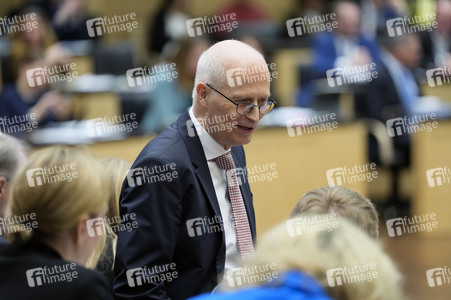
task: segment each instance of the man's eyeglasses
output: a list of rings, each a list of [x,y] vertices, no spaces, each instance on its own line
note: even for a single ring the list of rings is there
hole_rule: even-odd
[[[269,99],[262,99],[258,100],[259,104],[255,105],[254,105],[252,101],[246,100],[239,101],[238,103],[232,100],[220,92],[210,85],[211,84],[206,83],[207,86],[222,96],[235,105],[236,105],[236,110],[239,115],[245,115],[249,113],[253,110],[253,108],[257,106],[260,114],[263,115],[269,114],[273,109],[277,103],[276,102],[273,98],[269,97]]]

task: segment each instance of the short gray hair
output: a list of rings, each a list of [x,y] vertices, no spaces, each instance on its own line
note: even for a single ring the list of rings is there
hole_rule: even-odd
[[[196,87],[199,82],[209,83],[213,85],[218,85],[225,81],[225,68],[221,61],[210,51],[207,50],[203,52],[198,61],[195,78],[194,86],[192,94],[193,102],[197,98],[197,94]]]
[[[13,137],[6,134],[0,134],[0,176],[4,176],[8,179],[12,179],[19,166],[20,162],[20,154],[26,155],[27,151],[27,146],[21,141]]]

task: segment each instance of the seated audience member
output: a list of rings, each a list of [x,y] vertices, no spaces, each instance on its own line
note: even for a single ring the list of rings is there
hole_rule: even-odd
[[[403,9],[400,7],[396,7],[392,1],[384,0],[361,0],[362,20],[362,31],[372,37],[387,35],[387,27],[386,23],[388,20],[408,15],[407,8]]]
[[[167,45],[171,42],[187,37],[186,23],[191,17],[186,13],[187,4],[185,0],[168,0],[159,2],[161,3],[155,14],[151,19],[154,21],[149,22],[148,37],[147,46],[148,54],[152,56],[156,54],[163,54]]]
[[[330,230],[318,230],[306,220],[305,231],[300,234],[293,233],[292,220],[280,224],[264,235],[257,248],[254,259],[244,268],[230,273],[226,281],[230,286],[242,289],[190,298],[194,300],[213,299],[217,300],[238,299],[324,299],[347,300],[402,300],[401,276],[393,262],[381,248],[379,244],[364,231],[351,222],[344,218],[339,218],[332,223]],[[319,218],[320,215],[304,215],[303,218]]]
[[[8,133],[14,133],[14,126],[28,126],[27,122],[36,122],[41,125],[51,122],[67,120],[70,116],[70,107],[60,92],[49,90],[47,84],[31,86],[29,85],[27,75],[27,70],[44,66],[41,63],[33,61],[23,61],[19,66],[18,78],[16,82],[12,84],[8,84],[4,86],[0,94],[0,118],[6,118],[10,121],[4,123]]]
[[[123,182],[131,166],[131,162],[116,158],[106,158],[101,161],[104,169],[110,181],[111,193],[108,204],[108,210],[105,216],[105,234],[100,237],[86,265],[88,268],[95,269],[103,273],[106,277],[112,288],[112,284],[114,279],[114,274],[113,270],[117,239],[117,230],[130,230],[126,227],[127,223],[121,225],[122,220],[119,211],[119,198]]]
[[[326,186],[309,191],[301,198],[292,211],[290,217],[291,218],[299,217],[305,214],[330,214],[334,213],[338,217],[344,217],[353,222],[367,232],[371,236],[377,240],[379,232],[378,227],[378,214],[374,206],[370,200],[365,198],[358,193],[342,186],[333,186],[335,187]]]
[[[420,88],[413,71],[418,65],[421,58],[421,48],[419,38],[414,34],[409,34],[396,37],[387,37],[381,40],[382,47],[385,49],[382,53],[382,62],[378,67],[378,77],[371,82],[366,89],[361,99],[356,99],[356,116],[361,117],[372,118],[380,121],[386,124],[387,120],[406,116],[413,113],[413,108],[420,94]],[[396,165],[403,166],[409,165],[410,157],[410,153],[409,149],[410,141],[407,134],[396,134],[393,138],[396,159],[395,160]],[[377,146],[375,142],[370,140],[369,155],[371,161],[379,163]]]
[[[337,28],[330,32],[326,31],[317,35],[314,41],[313,48],[313,52],[315,59],[313,67],[318,77],[326,77],[326,71],[330,69],[341,67],[368,64],[373,62],[378,63],[380,59],[377,44],[375,40],[365,35],[360,29],[361,19],[361,12],[359,7],[355,2],[348,0],[339,0],[333,4],[332,12],[336,14]]]
[[[175,49],[174,61],[176,70],[163,71],[161,69],[171,63],[163,63],[153,67],[156,71],[150,76],[160,76],[167,75],[167,80],[158,81],[149,96],[151,100],[141,122],[141,127],[148,132],[159,132],[177,119],[180,114],[192,105],[192,98],[191,94],[198,60],[200,56],[211,44],[208,40],[201,38],[189,38],[181,41],[177,44],[173,45]],[[176,77],[171,73],[175,71],[178,73]]]
[[[420,33],[423,54],[421,62],[421,66],[426,69],[429,69],[437,67],[451,66],[451,0],[438,0],[436,6],[436,17],[437,27],[429,31],[424,31]]]
[[[86,13],[86,0],[62,0],[57,2],[57,8],[55,12],[51,17],[55,31],[60,41],[69,40],[86,40],[91,38],[88,33],[86,26],[86,22],[89,18]]]
[[[112,293],[102,275],[92,270],[83,268],[98,238],[97,227],[92,219],[104,217],[110,193],[109,183],[100,163],[89,154],[69,147],[51,147],[39,151],[33,154],[17,173],[11,189],[11,196],[7,210],[9,240],[13,243],[0,250],[0,293],[4,299],[112,299]]]
[[[70,118],[70,111],[69,106],[59,92],[49,90],[48,78],[52,76],[53,80],[60,79],[63,75],[66,81],[70,81],[73,70],[68,69],[70,53],[67,49],[57,43],[53,30],[41,11],[35,8],[30,8],[23,11],[23,13],[36,13],[36,20],[29,19],[24,22],[36,22],[40,25],[31,31],[21,31],[11,35],[11,53],[5,66],[6,77],[4,86],[0,94],[0,117],[12,118],[16,116],[24,116],[28,114],[33,114],[31,118],[41,124],[53,121],[62,121]],[[33,71],[36,67],[43,69]],[[58,70],[57,75],[54,69]]]
[[[27,148],[23,142],[9,135],[0,133],[0,219],[4,219],[11,186],[16,170],[26,161],[27,153]],[[0,245],[6,244],[6,241],[1,234],[0,237]],[[5,232],[5,228],[2,222],[0,225],[0,234]]]
[[[346,0],[338,0],[332,4],[332,13],[336,14],[337,27],[331,31],[324,31],[314,36],[312,49],[313,59],[310,74],[311,79],[326,78],[326,71],[337,68],[351,68],[358,65],[366,65],[367,67],[372,63],[378,64],[380,60],[378,46],[375,39],[368,36],[361,31],[361,11],[359,6],[354,1]],[[297,101],[300,106],[307,107],[311,106],[315,90],[314,82],[307,80],[301,87]]]

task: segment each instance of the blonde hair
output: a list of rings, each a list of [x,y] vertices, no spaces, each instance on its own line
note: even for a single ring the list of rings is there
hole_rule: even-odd
[[[83,216],[97,217],[106,207],[109,196],[108,182],[99,162],[95,158],[85,151],[65,146],[54,146],[40,150],[33,154],[17,173],[11,189],[11,198],[8,204],[7,215],[11,217],[27,215],[33,213],[38,226],[29,230],[13,233],[10,240],[20,239],[26,242],[32,235],[38,238],[55,237],[75,227]],[[47,177],[41,178],[41,184],[29,184],[29,173],[32,169],[53,170],[53,173],[47,173]],[[65,178],[61,179],[61,174],[65,174]],[[50,179],[55,182],[46,182]]]
[[[377,242],[354,224],[343,218],[337,218],[335,229],[328,231],[315,231],[292,236],[287,227],[289,221],[278,225],[263,236],[256,250],[255,257],[248,263],[252,266],[259,266],[271,263],[275,265],[279,275],[283,272],[291,270],[300,270],[313,277],[323,286],[331,297],[338,300],[393,300],[402,299],[401,276],[396,267]],[[331,269],[366,265],[374,263],[376,267],[377,277],[368,282],[364,281],[350,283],[346,282],[341,285],[329,287],[327,277],[327,271]]]
[[[110,186],[112,191],[109,201],[107,216],[110,218],[120,215],[119,208],[119,200],[123,182],[128,172],[131,167],[131,163],[127,161],[120,159],[107,157],[109,158],[105,158],[101,161],[104,170],[109,178],[110,182]],[[120,225],[117,223],[113,225]]]
[[[130,162],[121,159],[108,157],[101,160],[103,170],[106,174],[108,178],[111,192],[108,203],[108,210],[106,216],[109,220],[113,220],[114,224],[105,224],[105,226],[111,227],[111,225],[117,228],[120,224],[119,200],[122,184],[131,166]],[[98,240],[86,265],[89,268],[94,269],[102,258],[105,259],[110,259],[114,262],[116,251],[117,234],[110,230],[106,230],[106,233],[103,238]],[[113,251],[113,257],[106,257],[108,252],[105,246],[112,245]]]
[[[322,214],[335,213],[339,216],[347,218],[351,221],[362,227],[370,236],[377,239],[379,234],[378,223],[379,225],[378,214],[374,206],[370,200],[365,198],[358,193],[342,186],[336,186],[332,187],[328,186],[315,189],[308,192],[301,198],[292,211],[290,216],[291,218],[299,216],[305,213],[311,213]]]

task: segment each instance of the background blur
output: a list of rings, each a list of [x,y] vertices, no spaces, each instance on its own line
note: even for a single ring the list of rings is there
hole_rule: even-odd
[[[0,2],[0,77],[0,131],[26,140],[36,149],[53,144],[85,144],[99,157],[118,157],[133,162],[144,145],[191,105],[191,95],[197,60],[200,54],[214,42],[229,38],[240,39],[263,52],[272,72],[271,91],[279,106],[263,120],[251,143],[245,147],[259,234],[288,217],[291,210],[304,193],[320,186],[339,184],[355,190],[374,201],[380,214],[381,241],[405,274],[405,288],[410,299],[450,299],[451,285],[448,281],[434,287],[428,285],[426,270],[451,265],[451,156],[451,1],[364,0],[337,5],[325,0],[219,0],[215,1],[187,0],[162,1],[158,0],[65,0],[31,1],[8,0]],[[422,216],[436,214],[437,228],[413,233],[393,232],[386,222],[395,218]],[[56,76],[51,83],[46,76]]]

